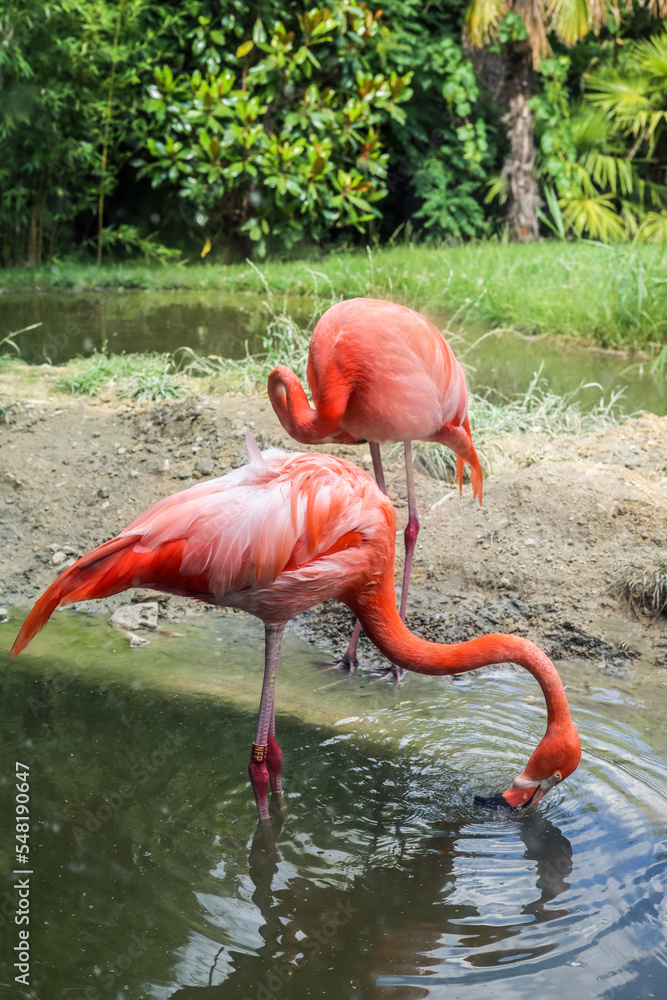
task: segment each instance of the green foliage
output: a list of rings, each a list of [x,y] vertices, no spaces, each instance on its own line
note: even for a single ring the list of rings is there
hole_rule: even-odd
[[[53,256],[62,240],[72,241],[74,221],[83,219],[85,241],[90,231],[98,231],[97,216],[105,197],[114,191],[120,171],[141,136],[142,123],[139,110],[142,99],[140,79],[147,74],[146,54],[161,52],[164,34],[172,36],[184,13],[178,7],[141,0],[92,0],[83,4],[77,0],[8,0],[0,21],[0,260],[7,266],[14,262],[36,265]]]
[[[609,64],[588,76],[587,89],[589,101],[611,119],[621,133],[637,138],[637,147],[644,145],[649,156],[653,154],[667,123],[667,29],[661,35],[635,42],[626,47],[618,65]]]
[[[307,2],[211,0],[5,0],[0,9],[0,265],[39,265],[72,251],[125,258],[129,251],[165,263],[178,254],[169,245],[228,257],[355,241],[369,231],[385,239],[402,224],[434,244],[468,239],[490,231],[490,200],[507,195],[507,184],[498,180],[505,150],[500,103],[506,106],[507,59],[547,52],[546,28],[554,28],[553,51],[540,65],[542,90],[532,101],[539,147],[537,169],[543,192],[543,224],[560,235],[659,242],[667,235],[665,184],[667,165],[667,33],[650,20],[657,3],[569,4],[518,6],[509,0],[473,0],[466,9],[456,0],[358,0],[336,0],[327,6]],[[505,75],[499,83],[482,77],[460,41],[465,17],[467,36],[489,43]]]
[[[453,237],[457,239],[474,237],[487,228],[483,208],[479,200],[480,179],[470,176],[459,150],[453,150],[451,157],[446,157],[442,146],[438,152],[430,154],[415,171],[413,178],[416,190],[422,199],[422,204],[413,216],[423,221],[428,241],[438,243],[443,239]]]
[[[394,64],[401,73],[418,68],[412,80],[414,96],[406,109],[407,115],[404,125],[393,123],[391,138],[388,142],[389,166],[390,207],[396,209],[397,221],[408,222],[404,206],[413,206],[412,217],[422,225],[429,242],[436,243],[444,239],[478,235],[485,231],[486,223],[481,194],[487,170],[492,163],[498,139],[495,109],[482,102],[472,63],[464,55],[460,39],[461,8],[442,0],[429,4],[427,18],[420,0],[389,0],[384,3],[377,49],[381,69]]]
[[[388,121],[405,121],[401,104],[410,98],[410,74],[372,74],[365,51],[378,30],[377,16],[348,0],[339,0],[333,8],[317,8],[281,19],[256,17],[251,36],[230,48],[230,36],[201,18],[194,45],[206,47],[208,65],[218,62],[214,69],[203,74],[199,69],[174,75],[169,64],[156,67],[145,108],[149,120],[143,171],[157,188],[174,186],[199,228],[211,242],[230,241],[230,234],[242,234],[264,256],[269,240],[288,248],[308,237],[317,242],[334,229],[363,229],[380,213],[374,204],[386,194],[387,156],[383,149],[382,132]]]
[[[172,261],[178,261],[181,256],[179,249],[165,247],[154,232],[143,237],[136,226],[126,224],[117,226],[111,224],[101,230],[104,245],[110,248],[122,248],[128,253],[137,250],[144,255],[146,260],[154,260],[162,264]],[[90,245],[97,244],[97,238],[87,241]]]
[[[619,67],[609,61],[586,80],[587,92],[583,101],[571,102],[567,88],[570,59],[565,56],[541,62],[544,91],[532,100],[540,146],[538,173],[559,191],[558,207],[571,232],[608,243],[635,236],[640,239],[659,243],[667,237],[667,220],[664,179],[667,162],[661,162],[661,137],[667,112],[667,33],[657,37],[629,44],[625,49]]]
[[[521,16],[514,11],[509,10],[503,19],[498,23],[497,36],[498,48],[502,45],[506,45],[527,40],[528,34],[525,24]]]

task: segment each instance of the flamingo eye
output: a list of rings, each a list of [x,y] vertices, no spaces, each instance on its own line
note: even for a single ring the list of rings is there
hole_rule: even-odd
[[[561,782],[563,779],[562,773],[560,771],[556,771],[553,776],[554,779],[556,783]]]

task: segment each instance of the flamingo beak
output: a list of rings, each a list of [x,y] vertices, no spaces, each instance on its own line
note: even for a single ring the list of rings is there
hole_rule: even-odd
[[[556,782],[550,778],[540,782],[532,781],[521,775],[515,779],[511,788],[505,792],[490,796],[475,796],[475,803],[489,808],[515,811],[534,806],[542,799]]]
[[[520,789],[511,788],[505,792],[490,796],[475,796],[475,803],[492,809],[514,811],[524,809],[534,805],[547,793],[538,786],[533,786],[532,790],[528,788]]]

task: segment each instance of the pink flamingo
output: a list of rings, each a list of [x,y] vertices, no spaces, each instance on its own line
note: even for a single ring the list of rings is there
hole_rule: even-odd
[[[313,332],[309,349],[307,377],[315,408],[311,407],[296,374],[281,364],[269,374],[268,393],[275,411],[284,429],[298,442],[312,444],[333,440],[342,443],[369,442],[376,481],[386,494],[379,442],[396,441],[404,442],[409,518],[405,531],[405,560],[400,610],[400,619],[405,620],[410,576],[419,523],[414,485],[411,442],[416,439],[444,444],[457,454],[457,477],[461,491],[464,462],[470,464],[473,493],[482,503],[482,472],[472,440],[467,413],[467,391],[464,373],[446,340],[426,318],[409,308],[384,300],[358,298],[337,303],[323,314]],[[357,666],[357,646],[361,628],[357,620],[348,648],[337,665],[352,670]],[[395,664],[391,669],[399,681],[400,673]]]
[[[263,620],[265,627],[265,671],[256,733],[249,770],[260,819],[268,818],[268,789],[281,793],[281,753],[275,737],[274,690],[282,637],[288,619],[335,595],[359,617],[367,636],[392,661],[411,671],[439,675],[459,673],[485,665],[511,661],[521,664],[538,680],[546,700],[548,716],[547,732],[510,789],[486,802],[514,809],[533,804],[578,766],[581,748],[558,673],[548,657],[530,642],[513,635],[494,634],[452,645],[427,642],[411,634],[397,613],[394,592],[395,511],[371,477],[349,462],[320,454],[292,454],[274,450],[261,454],[252,441],[250,464],[215,480],[198,484],[155,503],[117,536],[84,556],[61,574],[36,603],[19,632],[12,649],[16,656],[45,624],[56,607],[81,600],[107,597],[133,587],[145,587],[245,610]]]

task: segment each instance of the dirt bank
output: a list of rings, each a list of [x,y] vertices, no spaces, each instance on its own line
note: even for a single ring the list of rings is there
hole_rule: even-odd
[[[537,641],[556,661],[589,659],[608,671],[621,672],[640,659],[659,667],[667,666],[667,622],[646,613],[634,618],[610,589],[622,566],[657,567],[667,531],[667,418],[648,416],[631,420],[616,429],[553,441],[529,439],[499,441],[480,510],[467,486],[461,500],[453,487],[416,473],[422,526],[414,565],[408,622],[424,636],[452,641],[494,630],[515,631]],[[274,443],[289,446],[268,402],[261,397],[203,395],[197,382],[190,383],[194,395],[184,400],[138,406],[104,397],[98,400],[76,398],[54,391],[56,371],[30,370],[0,377],[0,604],[19,605],[35,598],[68,562],[113,535],[154,500],[200,479],[219,475],[245,461],[244,430],[249,424],[262,447]],[[343,651],[350,631],[349,612],[332,603],[301,616],[294,627],[329,650]],[[384,448],[389,489],[398,511],[401,533],[407,513],[401,449]],[[329,449],[371,469],[366,446]],[[170,598],[162,607],[168,617],[197,611],[200,607]],[[367,644],[360,650],[366,664],[376,655]]]

